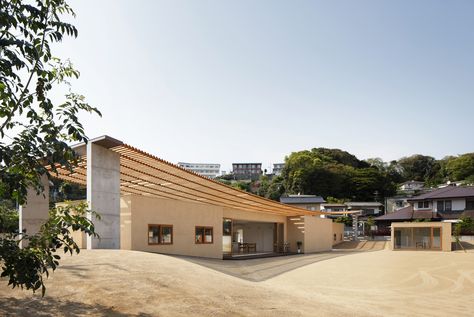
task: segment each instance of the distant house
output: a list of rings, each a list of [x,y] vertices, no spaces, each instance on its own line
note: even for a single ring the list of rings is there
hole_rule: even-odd
[[[347,211],[347,205],[343,203],[325,203],[321,205],[321,210],[324,211],[328,212],[343,211]]]
[[[380,227],[391,227],[391,249],[422,250],[436,250],[451,251],[451,226],[450,222],[455,222],[462,217],[467,217],[474,218],[474,186],[447,186],[407,199],[410,205],[394,212],[376,218],[377,225]]]
[[[220,164],[212,163],[194,163],[178,162],[178,166],[183,168],[194,172],[200,175],[212,178],[219,176],[220,172]]]
[[[409,206],[403,208],[394,212],[376,218],[377,223],[389,225],[391,222],[410,221],[421,219],[435,221],[454,221],[464,216],[474,218],[474,186],[447,186],[408,199]]]
[[[424,182],[417,181],[413,180],[402,183],[402,184],[399,185],[399,189],[400,191],[409,192],[414,192],[423,189],[424,185]]]
[[[235,178],[236,179],[240,180],[247,179],[255,180],[259,178],[262,173],[262,163],[234,163],[232,164],[233,170],[233,174]]]
[[[325,203],[326,202],[321,196],[313,195],[286,195],[280,197],[280,201],[281,203],[291,205],[302,208],[312,211],[320,211],[321,209],[321,204]]]
[[[406,195],[397,195],[399,196],[390,197],[386,198],[385,211],[385,213],[392,213],[410,205],[408,202],[408,200],[413,197],[412,196]]]
[[[285,165],[285,163],[274,163],[273,166],[273,174],[277,175],[275,176],[280,176]]]
[[[383,204],[382,204],[378,202],[347,202],[346,205],[347,206],[347,210],[361,210],[361,216],[368,216],[379,215],[382,211]]]

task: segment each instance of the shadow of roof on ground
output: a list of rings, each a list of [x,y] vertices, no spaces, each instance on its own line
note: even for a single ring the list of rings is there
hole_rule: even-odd
[[[261,282],[285,273],[308,265],[342,256],[354,255],[362,252],[332,251],[325,252],[285,256],[242,260],[226,260],[184,256],[173,256],[173,257],[199,265],[231,276],[250,281],[257,282]]]

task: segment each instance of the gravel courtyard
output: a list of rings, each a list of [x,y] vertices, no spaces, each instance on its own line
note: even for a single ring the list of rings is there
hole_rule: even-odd
[[[244,261],[214,261],[130,251],[108,250],[83,250],[79,256],[64,256],[61,267],[47,280],[47,294],[44,299],[27,291],[11,290],[4,280],[0,280],[0,316],[345,316],[450,316],[474,316],[474,252],[414,252],[402,251],[348,252],[344,254],[340,251],[289,257],[251,260],[246,270]]]

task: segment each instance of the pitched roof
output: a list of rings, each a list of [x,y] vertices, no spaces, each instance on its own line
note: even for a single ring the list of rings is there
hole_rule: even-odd
[[[408,206],[391,213],[390,213],[374,218],[378,221],[403,220],[426,219],[443,219],[437,213],[430,210],[413,210],[413,206]]]
[[[440,188],[418,196],[417,196],[407,200],[409,201],[430,200],[434,199],[455,198],[470,197],[474,197],[474,186],[448,186],[446,187]]]
[[[150,154],[107,136],[105,136],[89,140],[89,144],[95,144],[107,148],[119,157],[120,171],[120,188],[121,194],[129,194],[163,198],[175,200],[206,204],[253,212],[266,213],[289,216],[302,215],[327,214],[319,211],[309,211],[296,206],[287,205],[236,189],[188,170],[184,169]],[[72,171],[63,166],[57,165],[57,174],[53,175],[57,178],[83,185],[87,185],[89,161],[87,155],[87,148],[85,142],[72,147],[81,159]]]
[[[411,205],[406,207],[398,210],[392,213],[388,213],[384,215],[375,218],[375,220],[408,220],[412,219],[413,210]]]
[[[298,204],[317,203],[325,203],[325,201],[321,196],[311,195],[289,195],[287,196],[281,196],[280,198],[280,202],[286,204]]]

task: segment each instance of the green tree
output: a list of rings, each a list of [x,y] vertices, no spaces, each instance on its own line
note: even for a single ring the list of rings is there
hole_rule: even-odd
[[[329,196],[339,199],[343,199],[350,200],[354,199],[371,201],[375,199],[375,192],[379,193],[380,198],[394,194],[399,174],[389,165],[384,163],[379,159],[375,159],[368,162],[361,161],[349,153],[336,149],[315,148],[310,151],[295,152],[286,158],[285,167],[282,174],[287,193],[315,194],[325,197]]]
[[[474,153],[467,153],[451,159],[446,163],[446,171],[448,176],[450,180],[455,181],[461,181],[473,176],[474,176]]]
[[[0,0],[0,187],[4,195],[20,204],[25,203],[27,190],[32,187],[40,194],[43,189],[41,179],[46,174],[50,179],[56,171],[56,166],[63,165],[70,169],[77,163],[77,158],[69,145],[72,142],[88,142],[78,116],[80,112],[101,114],[98,110],[86,103],[83,96],[72,91],[69,80],[79,78],[79,72],[74,69],[70,61],[62,61],[52,55],[52,44],[59,42],[66,36],[77,37],[77,29],[71,24],[67,23],[62,19],[75,14],[70,6],[63,0],[38,0],[34,1]],[[37,235],[23,234],[20,240],[28,241],[28,246],[20,250],[17,234],[7,227],[1,228],[5,233],[0,236],[0,257],[2,276],[8,276],[10,285],[36,290],[42,288],[44,293],[43,275],[48,273],[48,268],[55,269],[59,255],[53,253],[61,247],[66,252],[79,251],[70,237],[70,230],[81,230],[89,234],[94,234],[94,227],[85,216],[86,210],[74,207],[70,207],[75,209],[74,216],[71,209],[61,211],[53,209],[48,221]],[[52,91],[67,91],[63,100],[51,97]]]
[[[408,180],[425,181],[431,179],[435,176],[439,169],[439,164],[433,157],[418,154],[402,158],[397,161],[401,169],[404,180]]]
[[[274,177],[273,177],[271,182],[268,187],[265,197],[276,201],[279,201],[280,197],[285,193],[284,180],[282,176],[276,176]]]
[[[461,235],[465,232],[472,233],[474,232],[474,222],[472,218],[468,217],[463,217],[458,221],[460,222],[455,223],[453,227],[453,235],[455,239],[456,244],[459,245],[466,253],[466,251],[463,246],[460,239]]]

